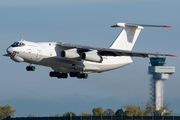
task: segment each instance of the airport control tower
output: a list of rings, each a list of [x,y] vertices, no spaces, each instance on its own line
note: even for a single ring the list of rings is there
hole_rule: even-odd
[[[152,74],[153,78],[152,76],[151,83],[151,99],[150,97],[154,111],[159,110],[163,105],[163,81],[168,79],[169,74],[173,74],[175,71],[175,67],[173,66],[166,66],[164,65],[165,63],[166,58],[164,57],[151,57],[150,60],[151,66],[149,66],[149,74]]]

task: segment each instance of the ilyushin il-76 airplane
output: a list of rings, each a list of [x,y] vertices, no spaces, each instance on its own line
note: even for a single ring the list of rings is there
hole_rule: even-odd
[[[169,54],[148,53],[142,52],[131,51],[141,30],[144,27],[169,27],[171,26],[151,25],[131,24],[119,23],[110,27],[122,27],[122,31],[117,38],[112,44],[109,48],[104,48],[87,46],[72,44],[61,42],[41,42],[37,43],[23,40],[16,42],[7,48],[7,54],[3,56],[10,56],[11,59],[16,62],[23,62],[30,63],[30,65],[26,67],[26,71],[34,71],[36,66],[32,66],[32,64],[45,66],[50,67],[54,70],[49,73],[50,77],[67,78],[69,73],[70,78],[71,77],[84,78],[88,78],[88,73],[99,73],[119,68],[129,64],[133,62],[131,57],[143,57],[143,58],[151,56],[169,56],[176,57],[175,55]]]

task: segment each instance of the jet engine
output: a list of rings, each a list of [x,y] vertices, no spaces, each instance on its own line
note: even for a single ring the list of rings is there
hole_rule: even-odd
[[[77,53],[77,49],[75,48],[73,49],[63,50],[61,53],[61,57],[71,59],[80,57],[81,56]]]
[[[81,59],[94,62],[102,62],[103,58],[99,55],[96,53],[98,52],[92,51],[88,52],[81,53],[80,58],[81,56]]]

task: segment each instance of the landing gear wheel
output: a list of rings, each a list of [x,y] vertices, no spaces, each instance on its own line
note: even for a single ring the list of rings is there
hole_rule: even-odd
[[[67,73],[63,73],[52,71],[49,73],[50,78],[51,77],[63,78],[67,78],[68,77]]]
[[[74,77],[87,79],[88,78],[88,74],[77,72],[71,72],[69,73],[70,77]]]
[[[62,74],[58,72],[56,74],[57,79],[58,78],[62,78]]]
[[[50,77],[55,77],[56,76],[54,71],[51,71],[49,74]]]
[[[31,71],[35,71],[35,66],[31,66]]]
[[[70,77],[80,77],[80,72],[70,72]]]
[[[28,71],[35,71],[35,67],[33,66],[27,66],[26,69]]]
[[[27,66],[26,69],[28,71],[30,71],[30,66]]]
[[[62,73],[62,77],[65,78],[69,77],[68,76],[68,74],[66,73]]]
[[[77,77],[77,78],[81,78],[86,79],[88,78],[88,74],[85,74],[83,73],[78,76]]]
[[[70,77],[75,77],[75,72],[70,72]]]
[[[76,77],[81,78],[81,74],[82,75],[80,72],[76,72],[76,75],[75,73]]]
[[[86,79],[88,78],[88,74],[82,74],[82,76],[85,80]]]

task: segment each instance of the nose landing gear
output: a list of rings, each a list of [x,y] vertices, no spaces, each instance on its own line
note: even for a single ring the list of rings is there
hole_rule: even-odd
[[[27,66],[26,69],[28,71],[35,71],[35,66]]]

